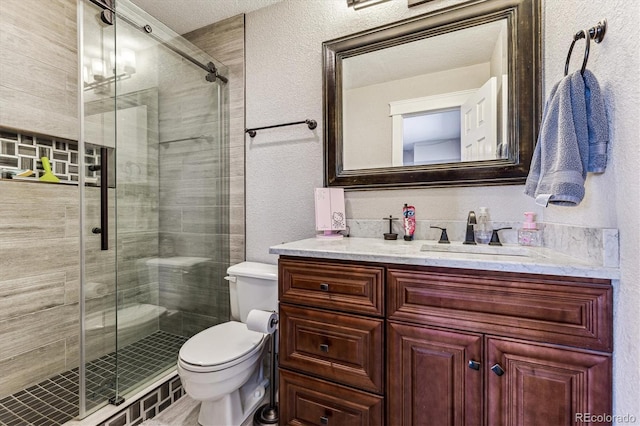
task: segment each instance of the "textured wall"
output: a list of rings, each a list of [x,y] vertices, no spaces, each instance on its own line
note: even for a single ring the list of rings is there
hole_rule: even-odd
[[[541,209],[522,193],[522,186],[348,192],[346,196],[347,217],[376,219],[400,212],[403,202],[414,203],[419,219],[463,219],[468,211],[481,205],[488,205],[494,220],[520,221],[523,211],[536,211],[540,220],[559,223],[620,228],[622,281],[616,283],[615,308],[614,409],[616,414],[633,413],[640,418],[636,402],[640,391],[640,371],[635,360],[640,359],[640,323],[637,312],[640,301],[639,253],[640,235],[638,214],[640,193],[639,154],[639,39],[635,31],[640,24],[640,3],[633,1],[553,1],[544,2],[544,68],[546,92],[561,75],[572,35],[579,29],[593,25],[602,18],[608,18],[609,28],[604,42],[591,48],[590,67],[600,79],[606,96],[611,128],[611,164],[603,176],[588,176],[586,198],[579,207]],[[269,245],[309,237],[314,234],[313,189],[323,184],[322,127],[322,67],[321,42],[421,13],[451,2],[430,2],[408,10],[405,1],[393,1],[356,11],[346,8],[344,1],[286,1],[248,14],[246,18],[247,96],[246,124],[250,127],[311,118],[318,120],[319,127],[312,132],[302,126],[271,130],[261,133],[253,140],[247,137],[247,259],[275,263],[277,257],[268,254]],[[581,47],[577,47],[574,55],[581,56]],[[295,21],[295,26],[281,24]]]
[[[313,132],[302,126],[288,127],[260,132],[254,139],[246,137],[247,161],[246,189],[247,217],[247,259],[275,263],[278,256],[268,255],[268,247],[278,243],[314,236],[313,188],[323,186],[322,42],[419,14],[457,2],[453,1],[428,2],[418,7],[408,8],[405,1],[392,1],[358,10],[347,8],[343,0],[307,1],[287,0],[246,15],[246,114],[247,128],[312,118],[318,121],[318,126]],[[541,212],[523,192],[523,186],[506,186],[497,188],[467,188],[364,191],[349,192],[345,194],[347,217],[374,219],[400,214],[404,203],[416,205],[418,219],[464,220],[469,210],[488,205],[494,220],[520,220],[523,211]],[[282,25],[283,21],[296,25]]]
[[[598,78],[605,97],[610,131],[609,164],[605,174],[587,176],[585,200],[576,208],[549,207],[545,212],[545,221],[604,227],[617,227],[620,232],[620,254],[622,278],[614,287],[614,414],[622,415],[630,413],[640,420],[640,410],[637,403],[640,397],[640,369],[637,362],[640,357],[640,325],[638,309],[640,305],[640,170],[640,49],[640,37],[633,33],[640,25],[640,2],[624,0],[587,2],[582,0],[545,1],[545,85],[547,92],[562,75],[571,36],[581,28],[595,25],[600,20],[606,17],[608,25],[606,36],[601,44],[591,44],[588,66]],[[581,62],[584,44],[577,42],[570,68],[576,69]]]

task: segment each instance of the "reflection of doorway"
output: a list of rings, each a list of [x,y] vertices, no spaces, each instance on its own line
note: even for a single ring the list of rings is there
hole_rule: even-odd
[[[460,107],[471,97],[475,90],[461,91],[419,98],[390,102],[390,115],[392,119],[392,166],[411,165],[405,162],[405,151],[411,149],[405,145],[423,142],[422,146],[417,146],[418,151],[422,150],[419,161],[412,164],[429,164],[453,162],[460,162]],[[451,129],[440,129],[436,135],[434,127],[424,126],[423,130],[429,128],[429,136],[425,132],[421,135],[405,135],[405,121],[420,121],[421,115],[425,120],[429,115],[435,127],[435,121],[447,122]],[[425,156],[426,151],[433,151],[436,144],[441,146],[435,150],[439,160]],[[444,142],[450,139],[455,139],[456,148],[449,147],[452,142]],[[459,116],[455,120],[447,119],[448,113]],[[429,144],[434,146],[427,148]],[[405,141],[406,136],[410,137]],[[455,150],[459,154],[454,154]]]
[[[404,116],[403,123],[403,165],[420,165],[459,162],[461,158],[461,113],[459,107],[441,110],[418,113]]]
[[[491,76],[481,88],[419,98],[390,102],[390,115],[392,119],[392,166],[439,164],[455,162],[492,160],[506,157],[506,84],[502,87],[498,87],[498,79]],[[457,115],[455,121],[448,115]],[[504,77],[500,83],[506,82]],[[498,151],[498,144],[502,149]],[[499,109],[502,114],[499,118]]]

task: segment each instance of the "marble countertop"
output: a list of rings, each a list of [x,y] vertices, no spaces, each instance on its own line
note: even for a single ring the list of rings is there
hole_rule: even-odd
[[[619,279],[620,269],[591,264],[547,248],[539,247],[524,247],[516,245],[505,245],[501,247],[490,247],[486,245],[464,246],[460,243],[453,243],[445,248],[430,240],[416,240],[412,241],[396,240],[387,241],[380,238],[368,238],[346,237],[342,239],[332,240],[313,238],[286,243],[270,247],[270,253],[281,255],[317,258],[443,267],[512,272],[556,275],[593,278]]]

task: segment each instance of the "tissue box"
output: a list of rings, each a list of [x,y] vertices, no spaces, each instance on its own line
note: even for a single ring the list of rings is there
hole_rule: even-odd
[[[346,229],[346,221],[344,195],[344,188],[315,188],[315,205],[316,227],[316,231],[337,231]]]

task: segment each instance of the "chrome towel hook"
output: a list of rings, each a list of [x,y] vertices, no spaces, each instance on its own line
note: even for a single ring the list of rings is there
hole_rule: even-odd
[[[571,55],[576,42],[576,41],[584,38],[586,43],[585,47],[583,63],[581,69],[581,74],[584,74],[588,60],[590,45],[590,40],[594,40],[596,43],[600,43],[603,39],[606,32],[606,20],[604,19],[595,26],[587,30],[582,30],[575,34],[569,49],[565,65],[564,76],[568,75],[568,71]]]

